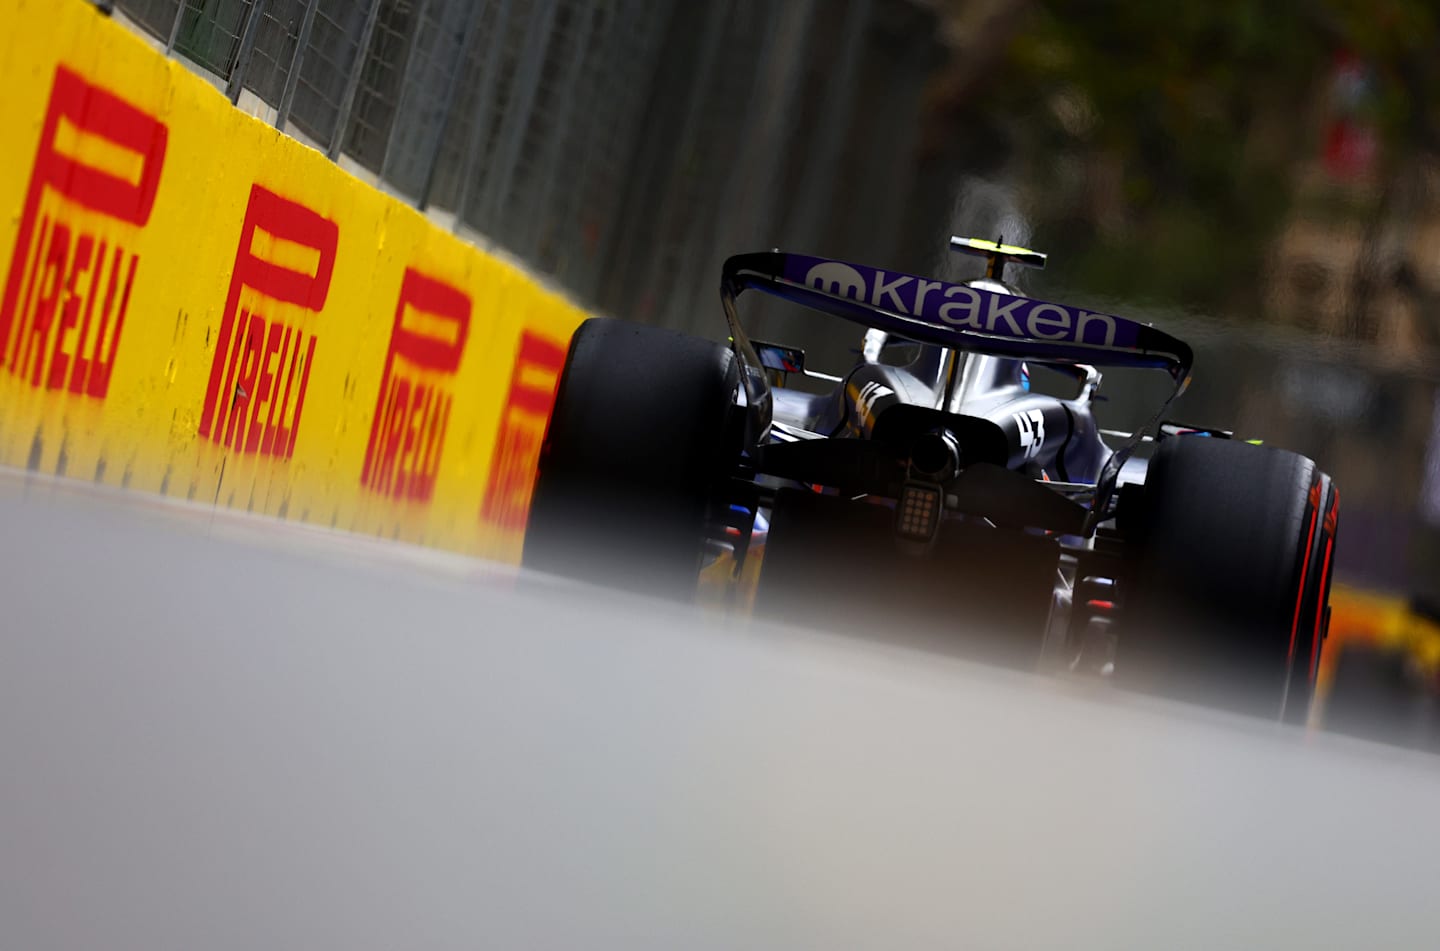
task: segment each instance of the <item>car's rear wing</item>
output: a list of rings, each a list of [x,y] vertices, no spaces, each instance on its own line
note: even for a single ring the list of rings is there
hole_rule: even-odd
[[[734,255],[723,264],[721,295],[735,351],[743,369],[751,437],[760,438],[769,430],[772,398],[763,368],[740,323],[734,301],[746,289],[755,288],[811,308],[922,343],[1043,362],[1163,369],[1174,379],[1175,388],[1149,421],[1114,451],[1099,475],[1086,532],[1106,517],[1120,469],[1149,429],[1153,429],[1189,382],[1194,354],[1188,345],[1150,325],[1109,314],[866,266],[779,251]]]
[[[731,301],[747,288],[755,288],[811,308],[924,343],[1036,361],[1164,369],[1181,387],[1189,376],[1194,357],[1189,345],[1149,325],[1110,314],[897,272],[797,254],[766,252],[733,256],[723,264],[722,295]]]

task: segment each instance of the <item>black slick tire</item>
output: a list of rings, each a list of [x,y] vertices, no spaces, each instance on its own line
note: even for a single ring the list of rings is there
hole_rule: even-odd
[[[733,396],[739,379],[732,352],[718,343],[662,329],[606,318],[587,319],[572,338],[541,452],[521,559],[526,568],[683,600],[694,596],[709,523],[714,516],[738,454]]]
[[[1332,482],[1310,459],[1288,451],[1217,438],[1182,436],[1161,441],[1151,461],[1143,491],[1121,511],[1122,529],[1129,538],[1130,562],[1117,648],[1116,677],[1124,686],[1250,714],[1304,723],[1309,709],[1328,617],[1330,570],[1338,519],[1338,495]]]

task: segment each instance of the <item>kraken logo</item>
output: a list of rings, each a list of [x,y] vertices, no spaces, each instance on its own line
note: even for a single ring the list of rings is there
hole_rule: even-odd
[[[864,301],[866,297],[866,283],[861,273],[854,268],[842,263],[832,261],[816,264],[806,274],[804,283],[808,286],[842,297],[847,297],[853,300]]]

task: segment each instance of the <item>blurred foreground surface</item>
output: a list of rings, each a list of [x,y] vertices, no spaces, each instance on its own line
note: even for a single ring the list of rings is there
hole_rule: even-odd
[[[559,583],[517,593],[511,572],[422,550],[8,476],[0,477],[0,601],[6,614],[0,668],[0,946],[138,949],[586,947],[606,948],[1189,947],[1419,947],[1433,944],[1440,766],[1429,757],[1050,682],[856,640],[762,625],[726,629],[687,610]]]

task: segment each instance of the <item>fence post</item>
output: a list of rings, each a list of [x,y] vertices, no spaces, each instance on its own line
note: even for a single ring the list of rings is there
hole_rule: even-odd
[[[495,34],[490,55],[485,58],[481,78],[476,95],[476,110],[473,120],[470,140],[467,144],[456,203],[456,214],[453,230],[457,231],[464,220],[477,167],[483,134],[491,119],[500,53],[500,48],[507,30],[513,0],[502,0],[496,16]]]
[[[585,59],[591,54],[590,45],[597,12],[595,4],[588,4],[584,13],[580,14],[582,21],[573,44],[573,50],[558,82],[558,101],[552,121],[552,129],[545,155],[541,160],[541,171],[538,194],[534,203],[535,213],[531,218],[523,244],[517,241],[514,250],[523,255],[536,256],[544,220],[553,218],[551,198],[567,140],[574,134],[572,119],[577,87]]]
[[[180,0],[168,39],[165,48],[165,54],[168,56],[172,55],[175,48],[184,18],[189,6],[190,0]]]
[[[241,34],[235,60],[227,81],[226,94],[232,104],[236,104],[243,87],[243,81],[251,60],[256,42],[259,25],[266,11],[268,0],[252,0]]]
[[[664,181],[656,210],[652,216],[653,227],[666,230],[683,212],[685,183],[675,163],[666,164],[665,156],[696,154],[703,140],[701,127],[706,99],[715,76],[725,68],[723,42],[726,22],[733,14],[733,5],[715,2],[705,12],[705,27],[699,35],[701,45],[694,68],[689,77],[690,86],[679,134],[671,141],[650,140],[647,151],[652,150],[653,160]],[[644,273],[632,286],[631,293],[648,294],[665,280],[665,276],[677,269],[671,259],[681,252],[666,241],[669,235],[662,232],[660,246],[652,249],[653,236],[637,233],[632,227],[617,251],[617,258],[625,261],[620,267],[628,268],[635,262],[635,273]],[[653,313],[643,317],[664,325],[666,316],[656,321]],[[622,274],[618,267],[611,275]]]
[[[275,126],[279,131],[283,131],[288,121],[298,83],[300,71],[309,42],[318,6],[320,0],[308,0],[306,9],[297,38],[295,50],[287,73],[285,85],[277,112]]]
[[[441,125],[434,148],[431,153],[416,205],[421,210],[427,209],[439,162],[452,121],[456,99],[465,69],[466,53],[473,41],[479,24],[481,4],[478,0],[471,0],[461,43],[446,91],[443,107]]]
[[[356,53],[341,101],[334,130],[326,154],[332,161],[337,160],[341,150],[349,120],[378,17],[382,0],[372,0],[357,46]]]
[[[491,185],[487,180],[487,193],[482,207],[490,221],[490,239],[503,242],[500,232],[500,221],[508,199],[507,192],[511,186],[546,55],[558,0],[538,0],[527,31],[521,59],[517,65],[512,99],[508,105],[502,128],[502,137],[497,147],[496,168],[498,176]]]
[[[412,10],[412,29],[406,43],[403,68],[399,70],[399,87],[394,108],[379,165],[379,177],[383,180],[392,180],[392,159],[396,143],[396,127],[413,97],[413,88],[416,84],[415,72],[425,68],[435,51],[431,50],[431,57],[423,57],[417,54],[417,47],[432,0],[415,0]]]
[[[704,289],[706,271],[735,248],[757,244],[774,247],[772,224],[779,225],[781,206],[774,199],[780,185],[779,164],[790,129],[790,116],[800,96],[806,63],[814,44],[812,25],[819,0],[797,0],[787,5],[766,32],[744,109],[745,131],[728,173],[717,192],[723,209],[706,235],[710,243],[693,243],[689,278],[678,283],[681,290],[671,300],[669,323],[704,311],[699,303],[712,295]],[[675,328],[692,332],[692,327],[681,325]]]

